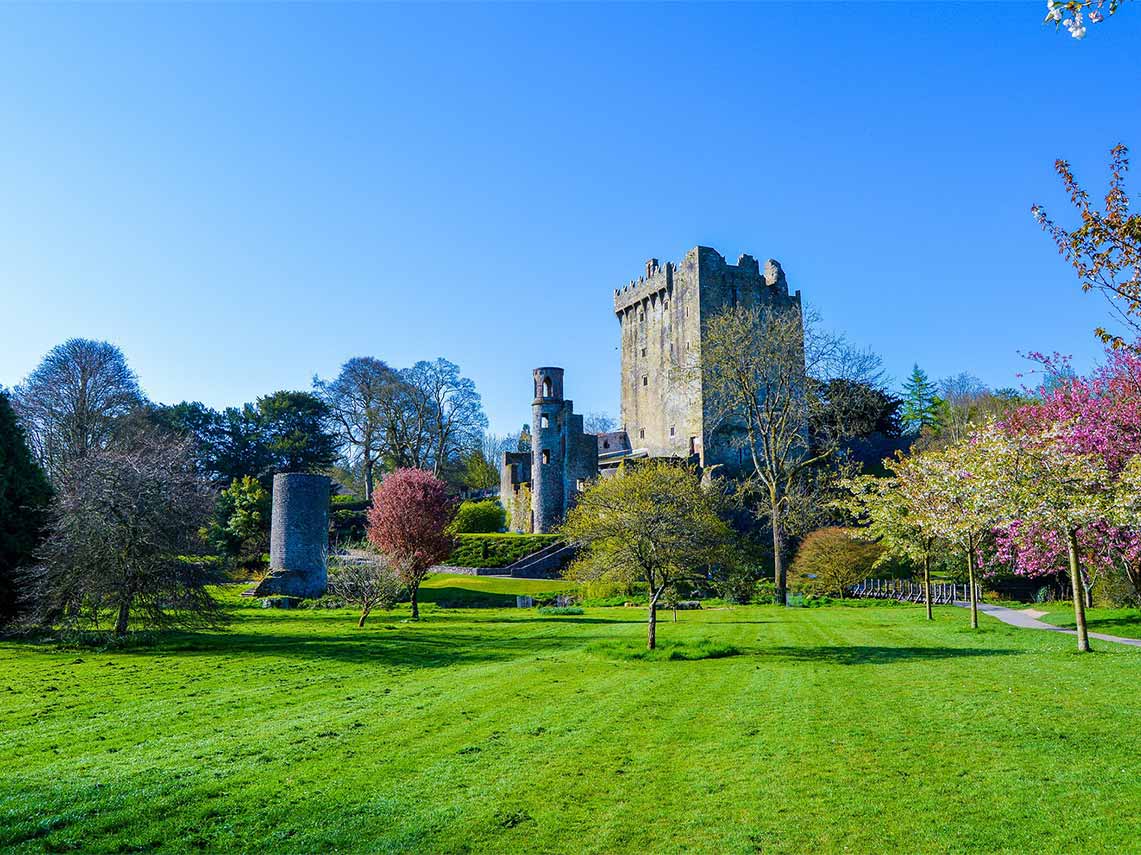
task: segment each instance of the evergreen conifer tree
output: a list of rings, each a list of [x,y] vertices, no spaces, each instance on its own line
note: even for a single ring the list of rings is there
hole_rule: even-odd
[[[909,434],[918,435],[924,426],[931,427],[937,426],[940,401],[936,393],[935,383],[931,382],[926,373],[915,363],[912,373],[903,386],[903,405],[901,411],[901,421],[904,431]]]

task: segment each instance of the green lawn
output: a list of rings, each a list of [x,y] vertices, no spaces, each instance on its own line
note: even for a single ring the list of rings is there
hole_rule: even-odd
[[[158,649],[103,654],[0,643],[0,851],[266,850],[276,852],[352,851],[705,852],[952,851],[1137,852],[1141,795],[1141,650],[1103,644],[1089,657],[1075,654],[1072,637],[1010,628],[984,616],[982,630],[970,632],[965,609],[942,608],[928,625],[920,608],[745,608],[684,612],[659,628],[666,652],[654,661],[632,658],[644,642],[643,610],[594,608],[581,617],[544,617],[531,610],[447,610],[428,604],[422,623],[406,622],[407,607],[374,617],[363,631],[347,611],[265,610],[246,604],[226,631],[168,636]],[[486,593],[510,595],[514,582],[471,578]],[[437,578],[432,589],[464,586],[466,580]]]
[[[1086,610],[1086,620],[1089,631],[1109,634],[1121,637],[1141,639],[1141,610],[1126,608],[1095,608]],[[1075,625],[1073,604],[1067,602],[1036,604],[1030,608],[1049,612],[1041,620],[1048,623],[1072,629]]]

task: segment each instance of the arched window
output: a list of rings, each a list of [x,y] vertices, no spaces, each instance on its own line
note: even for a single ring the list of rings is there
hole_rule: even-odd
[[[552,385],[549,377],[544,377],[542,384],[542,397],[547,398],[552,397]]]
[[[543,449],[541,455],[541,461],[543,465],[548,465],[550,462],[550,451],[547,449]]]
[[[543,429],[549,428],[549,419],[547,415],[543,414],[540,419],[540,427]]]

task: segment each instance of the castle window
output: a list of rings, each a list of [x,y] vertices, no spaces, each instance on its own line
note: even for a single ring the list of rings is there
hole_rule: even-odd
[[[550,451],[547,449],[543,449],[541,455],[541,461],[543,465],[548,465],[550,462]]]
[[[675,434],[675,427],[671,425],[670,430],[670,436],[674,436]]]
[[[687,319],[689,316],[689,307],[687,306],[685,308],[684,315]]]
[[[644,387],[648,386],[648,375],[643,374],[645,375],[642,375],[642,386]]]
[[[647,352],[645,347],[642,347],[640,352],[640,356],[645,357]]]
[[[541,415],[540,422],[540,427],[546,429],[544,428],[549,428],[549,420],[548,416],[544,414],[545,415]]]
[[[644,311],[640,311],[639,314],[639,321],[643,323],[645,319],[645,315]]]
[[[639,430],[639,438],[644,440],[645,436],[645,432],[644,428]]]
[[[552,385],[549,377],[544,377],[542,384],[542,397],[547,398],[552,396]]]
[[[609,449],[610,447],[610,442],[608,441],[604,441],[603,446],[604,449]]]

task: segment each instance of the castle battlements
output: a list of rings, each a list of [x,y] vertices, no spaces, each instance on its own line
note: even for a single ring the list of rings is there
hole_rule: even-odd
[[[673,288],[673,275],[677,266],[669,261],[662,267],[657,259],[650,259],[646,262],[645,273],[636,280],[631,280],[624,288],[614,289],[614,310],[616,314],[658,294],[666,295]]]

